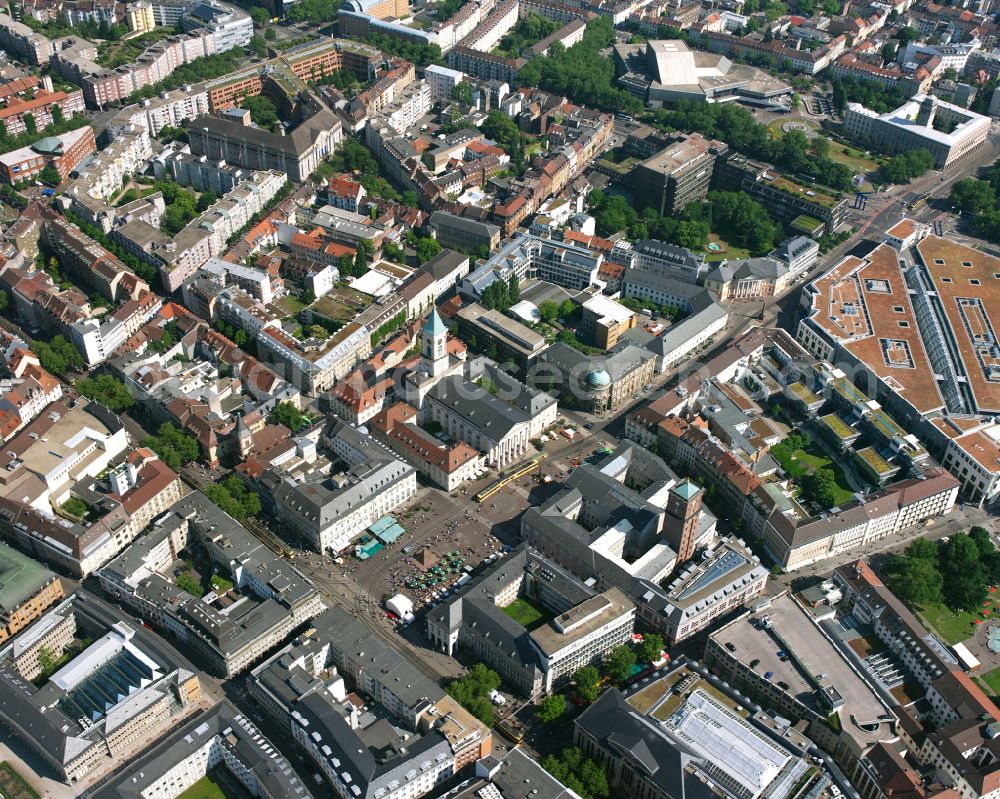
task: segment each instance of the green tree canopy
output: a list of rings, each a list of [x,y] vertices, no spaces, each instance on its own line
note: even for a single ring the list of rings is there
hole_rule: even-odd
[[[599,687],[601,676],[596,667],[589,665],[580,668],[574,673],[573,678],[575,684],[576,692],[585,703],[593,702],[599,694]]]
[[[75,386],[78,392],[89,399],[96,400],[115,413],[127,410],[133,406],[135,401],[125,384],[119,380],[109,375],[100,375],[93,378],[85,378],[77,381]]]
[[[551,694],[545,698],[535,714],[541,723],[551,724],[561,719],[565,715],[568,705],[566,698],[561,694]]]
[[[613,649],[605,655],[602,665],[607,676],[614,682],[620,685],[626,682],[631,676],[632,670],[636,663],[636,653],[626,645],[621,645]]]

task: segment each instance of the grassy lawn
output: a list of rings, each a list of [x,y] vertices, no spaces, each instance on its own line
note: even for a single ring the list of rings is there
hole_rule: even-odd
[[[717,244],[721,246],[721,250],[715,251],[706,247],[703,251],[708,262],[715,262],[727,259],[745,259],[751,257],[748,249],[735,246],[728,243],[717,234],[713,233],[709,237],[709,243]]]
[[[988,695],[995,697],[1000,696],[1000,667],[980,675],[977,679]]]
[[[806,473],[811,473],[822,468],[828,467],[833,471],[836,481],[836,497],[835,504],[840,505],[850,501],[854,493],[843,472],[839,465],[833,462],[820,447],[813,442],[807,449],[796,449],[791,454],[792,462],[806,468]],[[791,474],[794,472],[778,457],[784,469]],[[777,458],[778,453],[774,453]]]
[[[290,315],[297,316],[298,313],[306,307],[298,298],[289,294],[281,297],[279,301],[282,306],[287,310]]]
[[[924,622],[949,644],[955,644],[970,638],[974,631],[974,622],[977,617],[975,613],[963,611],[955,612],[943,605],[935,605],[926,607],[918,607],[919,614]]]
[[[178,799],[227,799],[226,795],[222,790],[208,775],[199,780],[181,794],[179,795]]]
[[[526,628],[530,631],[542,625],[552,618],[551,614],[542,607],[527,599],[519,597],[503,609],[504,613]]]
[[[39,795],[7,761],[2,761],[0,765],[0,794],[9,799],[38,799]]]

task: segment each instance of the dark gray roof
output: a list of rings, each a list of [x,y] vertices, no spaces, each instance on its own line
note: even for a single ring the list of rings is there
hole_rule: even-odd
[[[528,416],[519,408],[507,404],[502,400],[460,376],[453,375],[444,378],[435,385],[428,394],[428,398],[446,407],[452,412],[461,417],[483,435],[491,440],[499,442],[518,425],[528,421]]]
[[[464,261],[467,266],[470,260],[468,255],[449,249],[445,248],[431,259],[422,265],[418,271],[428,272],[436,280],[440,280],[446,277],[461,267]]]
[[[286,135],[274,133],[252,126],[245,126],[238,122],[213,116],[202,116],[189,123],[189,129],[196,130],[200,129],[231,141],[248,143],[282,151],[297,158],[316,142],[319,133],[341,127],[338,118],[328,109],[323,107],[300,123]]]
[[[431,227],[445,225],[477,235],[491,237],[495,234],[499,234],[501,230],[498,226],[482,222],[443,211],[433,211],[428,222]]]

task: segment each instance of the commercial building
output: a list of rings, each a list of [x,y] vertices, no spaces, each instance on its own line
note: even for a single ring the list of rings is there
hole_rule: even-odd
[[[787,592],[758,603],[734,620],[711,633],[706,646],[705,661],[718,676],[738,691],[755,698],[756,702],[789,719],[806,722],[806,734],[836,756],[839,763],[855,763],[877,743],[892,741],[895,736],[893,725],[880,721],[891,714],[889,700],[829,636],[828,604],[807,609]],[[832,729],[828,723],[832,715],[842,722]],[[867,719],[865,724],[851,723],[852,719]],[[837,593],[826,592],[832,602]]]
[[[118,461],[125,452],[128,442],[127,434],[119,418],[100,404],[80,398],[71,404],[55,402],[31,422],[15,437],[4,444],[3,479],[0,483],[0,497],[31,507],[41,513],[51,516],[53,506],[61,506],[69,497],[75,483],[98,475]]]
[[[91,795],[96,799],[137,799],[141,797],[154,797],[158,799],[174,799],[208,775],[210,770],[222,769],[250,795],[262,799],[277,799],[284,797],[311,799],[313,795],[278,749],[243,712],[225,700],[180,728],[151,751],[122,769]]]
[[[135,610],[149,624],[171,634],[208,665],[212,672],[228,678],[245,670],[269,650],[286,639],[294,629],[325,609],[319,593],[311,582],[198,491],[176,502],[167,514],[160,517],[147,534],[97,572],[103,591]],[[179,553],[194,542],[202,546],[213,563],[229,572],[234,586],[226,591],[212,590],[197,599],[171,580]]]
[[[816,514],[804,509],[788,490],[775,483],[763,485],[753,491],[744,512],[750,532],[758,537],[776,563],[789,572],[838,554],[862,548],[886,537],[907,530],[916,533],[918,525],[948,512],[954,507],[960,482],[943,470],[931,467],[921,477],[904,479],[862,497],[856,496],[838,508]]]
[[[334,419],[326,428],[317,428],[279,463],[273,463],[260,474],[252,476],[265,502],[281,522],[306,539],[317,551],[338,553],[346,549],[353,539],[377,520],[413,497],[416,492],[416,470],[364,431]],[[335,463],[344,464],[340,470],[330,468]]]
[[[701,669],[679,660],[669,669],[623,693],[614,687],[607,691],[575,720],[573,741],[586,755],[606,764],[611,789],[621,794],[660,799],[720,797],[724,799],[791,799],[802,783],[821,790],[831,782],[824,770],[817,770],[806,753],[813,741],[763,712],[743,709],[749,702]]]
[[[525,325],[496,310],[489,309],[477,303],[472,303],[459,310],[455,317],[458,324],[460,337],[467,341],[475,341],[478,347],[489,351],[491,347],[495,347],[498,361],[513,360],[520,368],[525,369],[535,364],[547,346],[544,337]]]
[[[96,144],[93,128],[87,125],[78,129],[55,136],[43,138],[29,146],[10,151],[0,155],[0,175],[5,182],[12,185],[27,181],[35,181],[45,167],[52,167],[59,173],[61,180],[66,180],[79,163],[96,150]]]
[[[561,567],[525,545],[521,545],[467,585],[459,594],[431,610],[426,619],[428,639],[451,656],[457,647],[467,651],[476,661],[486,663],[524,696],[531,697],[558,689],[582,666],[598,663],[604,654],[630,640],[635,620],[635,606],[618,588],[611,588],[602,594],[593,590]],[[503,609],[520,599],[544,610],[550,617],[530,630],[505,613]]]
[[[940,101],[932,95],[915,94],[907,103],[892,111],[880,115],[856,103],[849,103],[844,118],[844,129],[848,135],[870,147],[889,155],[919,149],[927,149],[933,158],[935,168],[943,169],[960,159],[984,143],[989,135],[991,124],[990,118],[961,107]]]
[[[722,142],[705,138],[696,132],[685,136],[677,136],[672,144],[636,166],[629,176],[629,182],[633,189],[638,207],[653,207],[660,215],[675,216],[689,203],[703,200],[707,195],[711,181],[716,158],[726,154],[728,146]]]
[[[64,781],[71,784],[98,768],[119,766],[150,736],[174,726],[179,718],[190,713],[201,694],[197,670],[169,644],[141,627],[121,620],[119,611],[96,596],[79,591],[50,610],[0,651],[0,723]],[[54,672],[45,672],[43,652],[60,664]]]
[[[582,304],[581,331],[584,335],[585,341],[603,350],[612,349],[626,331],[634,327],[636,322],[636,313],[602,294],[596,294]]]
[[[51,605],[64,598],[63,587],[58,577],[28,557],[4,544],[0,544],[0,643],[8,640],[41,616]]]
[[[945,447],[938,429],[926,422],[944,413],[957,416],[996,413],[1000,406],[992,348],[991,318],[993,273],[1000,273],[1000,258],[936,236],[927,236],[909,250],[915,266],[901,269],[899,253],[891,244],[882,244],[863,258],[849,256],[807,286],[802,299],[809,308],[796,333],[798,340],[817,357],[858,367],[875,387],[870,393],[907,428],[924,433],[938,450]]]
[[[679,480],[662,459],[633,443],[624,441],[599,467],[584,463],[565,481],[562,490],[538,508],[529,508],[522,518],[521,531],[523,540],[598,590],[611,586],[619,587],[635,603],[638,622],[676,642],[692,636],[723,614],[729,613],[762,594],[768,573],[743,543],[735,539],[717,540],[715,518],[701,503],[702,492],[692,482]],[[684,569],[664,588],[664,581],[684,563]],[[700,549],[705,552],[703,559],[690,559]]]
[[[263,361],[273,364],[304,393],[314,396],[328,390],[351,371],[357,362],[366,358],[371,354],[371,331],[366,326],[355,321],[347,324],[323,342],[311,338],[301,343],[274,326],[262,326],[256,333],[260,356]]]
[[[254,671],[249,692],[277,723],[288,728],[291,738],[304,749],[337,796],[356,799],[418,799],[491,751],[491,732],[433,682],[413,670],[412,666],[390,647],[374,638],[363,624],[338,610],[327,611],[316,618],[308,636],[296,640]],[[358,695],[345,696],[345,678],[372,703],[372,708],[357,708]]]

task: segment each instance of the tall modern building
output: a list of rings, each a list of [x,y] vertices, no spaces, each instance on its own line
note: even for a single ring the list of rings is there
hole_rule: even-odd
[[[712,177],[716,157],[725,155],[729,146],[723,142],[706,138],[695,132],[686,136],[678,136],[672,144],[635,167],[630,177],[638,207],[652,207],[661,215],[673,216],[681,211],[687,204],[704,199],[707,195]]]

